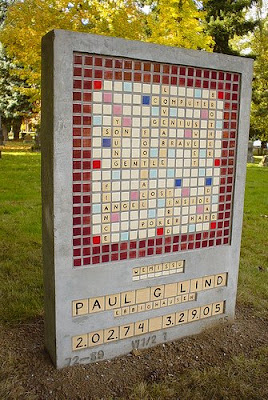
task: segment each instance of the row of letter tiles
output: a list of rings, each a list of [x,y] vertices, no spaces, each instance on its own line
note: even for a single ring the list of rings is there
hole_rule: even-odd
[[[229,243],[231,212],[237,126],[240,76],[233,73],[159,64],[159,72],[155,71],[157,63],[75,54],[74,59],[74,103],[73,107],[74,161],[73,187],[74,195],[73,223],[74,227],[74,266],[88,265],[196,248],[207,247]],[[161,207],[160,203],[163,199],[151,198],[153,189],[172,188],[181,190],[180,196],[184,202],[178,207],[165,205]],[[204,204],[202,212],[198,202],[207,183],[211,192],[203,197]],[[147,74],[145,81],[137,79],[136,73]],[[155,242],[164,235],[171,243]],[[101,197],[105,182],[112,184]],[[146,249],[137,250],[144,240]],[[147,77],[149,65],[152,80]],[[140,198],[131,201],[135,193]],[[196,235],[202,234],[204,241]],[[161,77],[159,82],[155,74]],[[140,187],[143,181],[145,188]],[[189,195],[187,203],[186,191]],[[134,240],[138,244],[133,247]],[[212,82],[207,86],[207,80]]]
[[[183,273],[184,271],[184,260],[180,260],[180,261],[169,262],[139,267],[136,267],[132,269],[132,280],[135,281],[153,278],[161,276],[165,276],[176,273]]]
[[[72,350],[75,351],[117,341],[128,338],[169,328],[215,316],[223,314],[225,307],[225,301],[222,301],[183,311],[181,311],[161,316],[113,327],[75,336],[72,337]]]
[[[165,299],[166,303],[164,306],[173,304],[168,304],[167,299],[173,298],[176,304],[183,300],[181,299],[175,300],[176,297],[187,294],[194,294],[194,293],[227,285],[227,273],[222,273],[214,275],[202,277],[184,281],[177,282],[150,287],[119,293],[86,299],[74,300],[72,303],[72,315],[77,316],[122,308],[131,306],[144,304],[150,302],[159,301]],[[195,298],[191,298],[191,300],[195,300]]]

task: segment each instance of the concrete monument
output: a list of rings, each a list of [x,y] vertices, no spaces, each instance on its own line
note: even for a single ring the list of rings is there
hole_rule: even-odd
[[[133,349],[147,347],[200,332],[206,327],[221,320],[231,320],[234,316],[236,298],[247,154],[252,71],[252,61],[248,59],[168,47],[94,35],[55,30],[47,34],[42,40],[42,173],[46,348],[57,367],[94,362],[128,353]]]

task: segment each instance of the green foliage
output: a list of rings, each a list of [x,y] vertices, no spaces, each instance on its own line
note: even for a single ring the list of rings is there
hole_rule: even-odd
[[[25,116],[29,114],[31,110],[31,105],[27,96],[22,91],[25,86],[25,82],[18,77],[14,72],[16,68],[14,64],[7,55],[3,46],[0,41],[0,112],[2,117],[2,121],[6,126],[16,125],[20,126],[21,121],[23,116]],[[7,11],[12,1],[0,1],[0,29],[2,28],[5,20]]]
[[[152,11],[148,16],[148,41],[154,42],[162,44],[193,49],[201,49],[209,51],[212,51],[213,41],[211,37],[204,30],[204,25],[202,21],[204,20],[204,12],[198,9],[196,3],[192,0],[159,0],[153,3],[152,7]]]
[[[203,0],[203,7],[206,12],[207,31],[212,37],[215,42],[214,51],[215,52],[234,55],[239,55],[232,47],[230,41],[235,35],[242,36],[253,30],[257,23],[251,19],[246,18],[246,14],[252,4],[257,1],[252,0]]]
[[[252,99],[251,126],[251,136],[259,139],[263,141],[268,141],[268,16],[255,31],[250,44],[255,57]]]
[[[105,1],[93,0],[86,1],[74,0],[71,2],[64,0],[25,0],[22,2],[15,2],[8,10],[7,16],[0,37],[7,50],[8,55],[12,58],[17,66],[23,66],[23,68],[17,68],[16,73],[26,84],[23,93],[31,97],[32,102],[39,102],[40,98],[40,92],[41,40],[42,36],[53,29],[63,29],[100,34],[104,34],[109,36],[122,37],[129,39],[142,39],[143,29],[143,18],[144,14],[137,7],[134,1],[128,0],[109,0]]]
[[[12,124],[16,120],[21,120],[22,116],[28,115],[31,111],[31,105],[27,96],[22,93],[21,88],[24,88],[25,83],[14,74],[15,65],[12,63],[11,59],[7,56],[3,47],[0,42],[0,112],[3,118],[3,122]]]

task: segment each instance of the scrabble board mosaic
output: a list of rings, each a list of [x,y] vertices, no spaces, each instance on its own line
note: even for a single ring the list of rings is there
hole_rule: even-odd
[[[74,53],[73,78],[73,258],[75,267],[84,266],[221,245],[230,245],[239,103],[240,74],[231,72],[121,58],[78,53]]]

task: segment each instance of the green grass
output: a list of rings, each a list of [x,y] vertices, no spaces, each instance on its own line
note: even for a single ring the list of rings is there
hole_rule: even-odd
[[[16,322],[23,321],[43,313],[43,295],[41,249],[41,206],[40,183],[40,153],[3,153],[0,162],[0,201],[1,207],[0,216],[0,291],[1,295],[0,318],[6,322]],[[247,172],[247,176],[244,219],[238,294],[238,301],[252,307],[258,315],[267,312],[268,307],[267,286],[267,244],[268,218],[264,216],[268,214],[268,169],[249,164]]]
[[[268,168],[257,167],[250,164],[247,169],[246,189],[245,196],[244,216],[242,236],[239,280],[238,295],[238,301],[253,307],[260,316],[268,311],[268,284],[267,280],[268,270],[268,253],[267,248],[268,226]]]
[[[42,314],[43,306],[42,302],[43,294],[41,259],[41,204],[40,181],[40,154],[32,153],[22,153],[20,154],[3,154],[0,163],[0,202],[1,206],[0,229],[0,291],[1,295],[0,304],[0,319],[9,322],[17,322]]]

